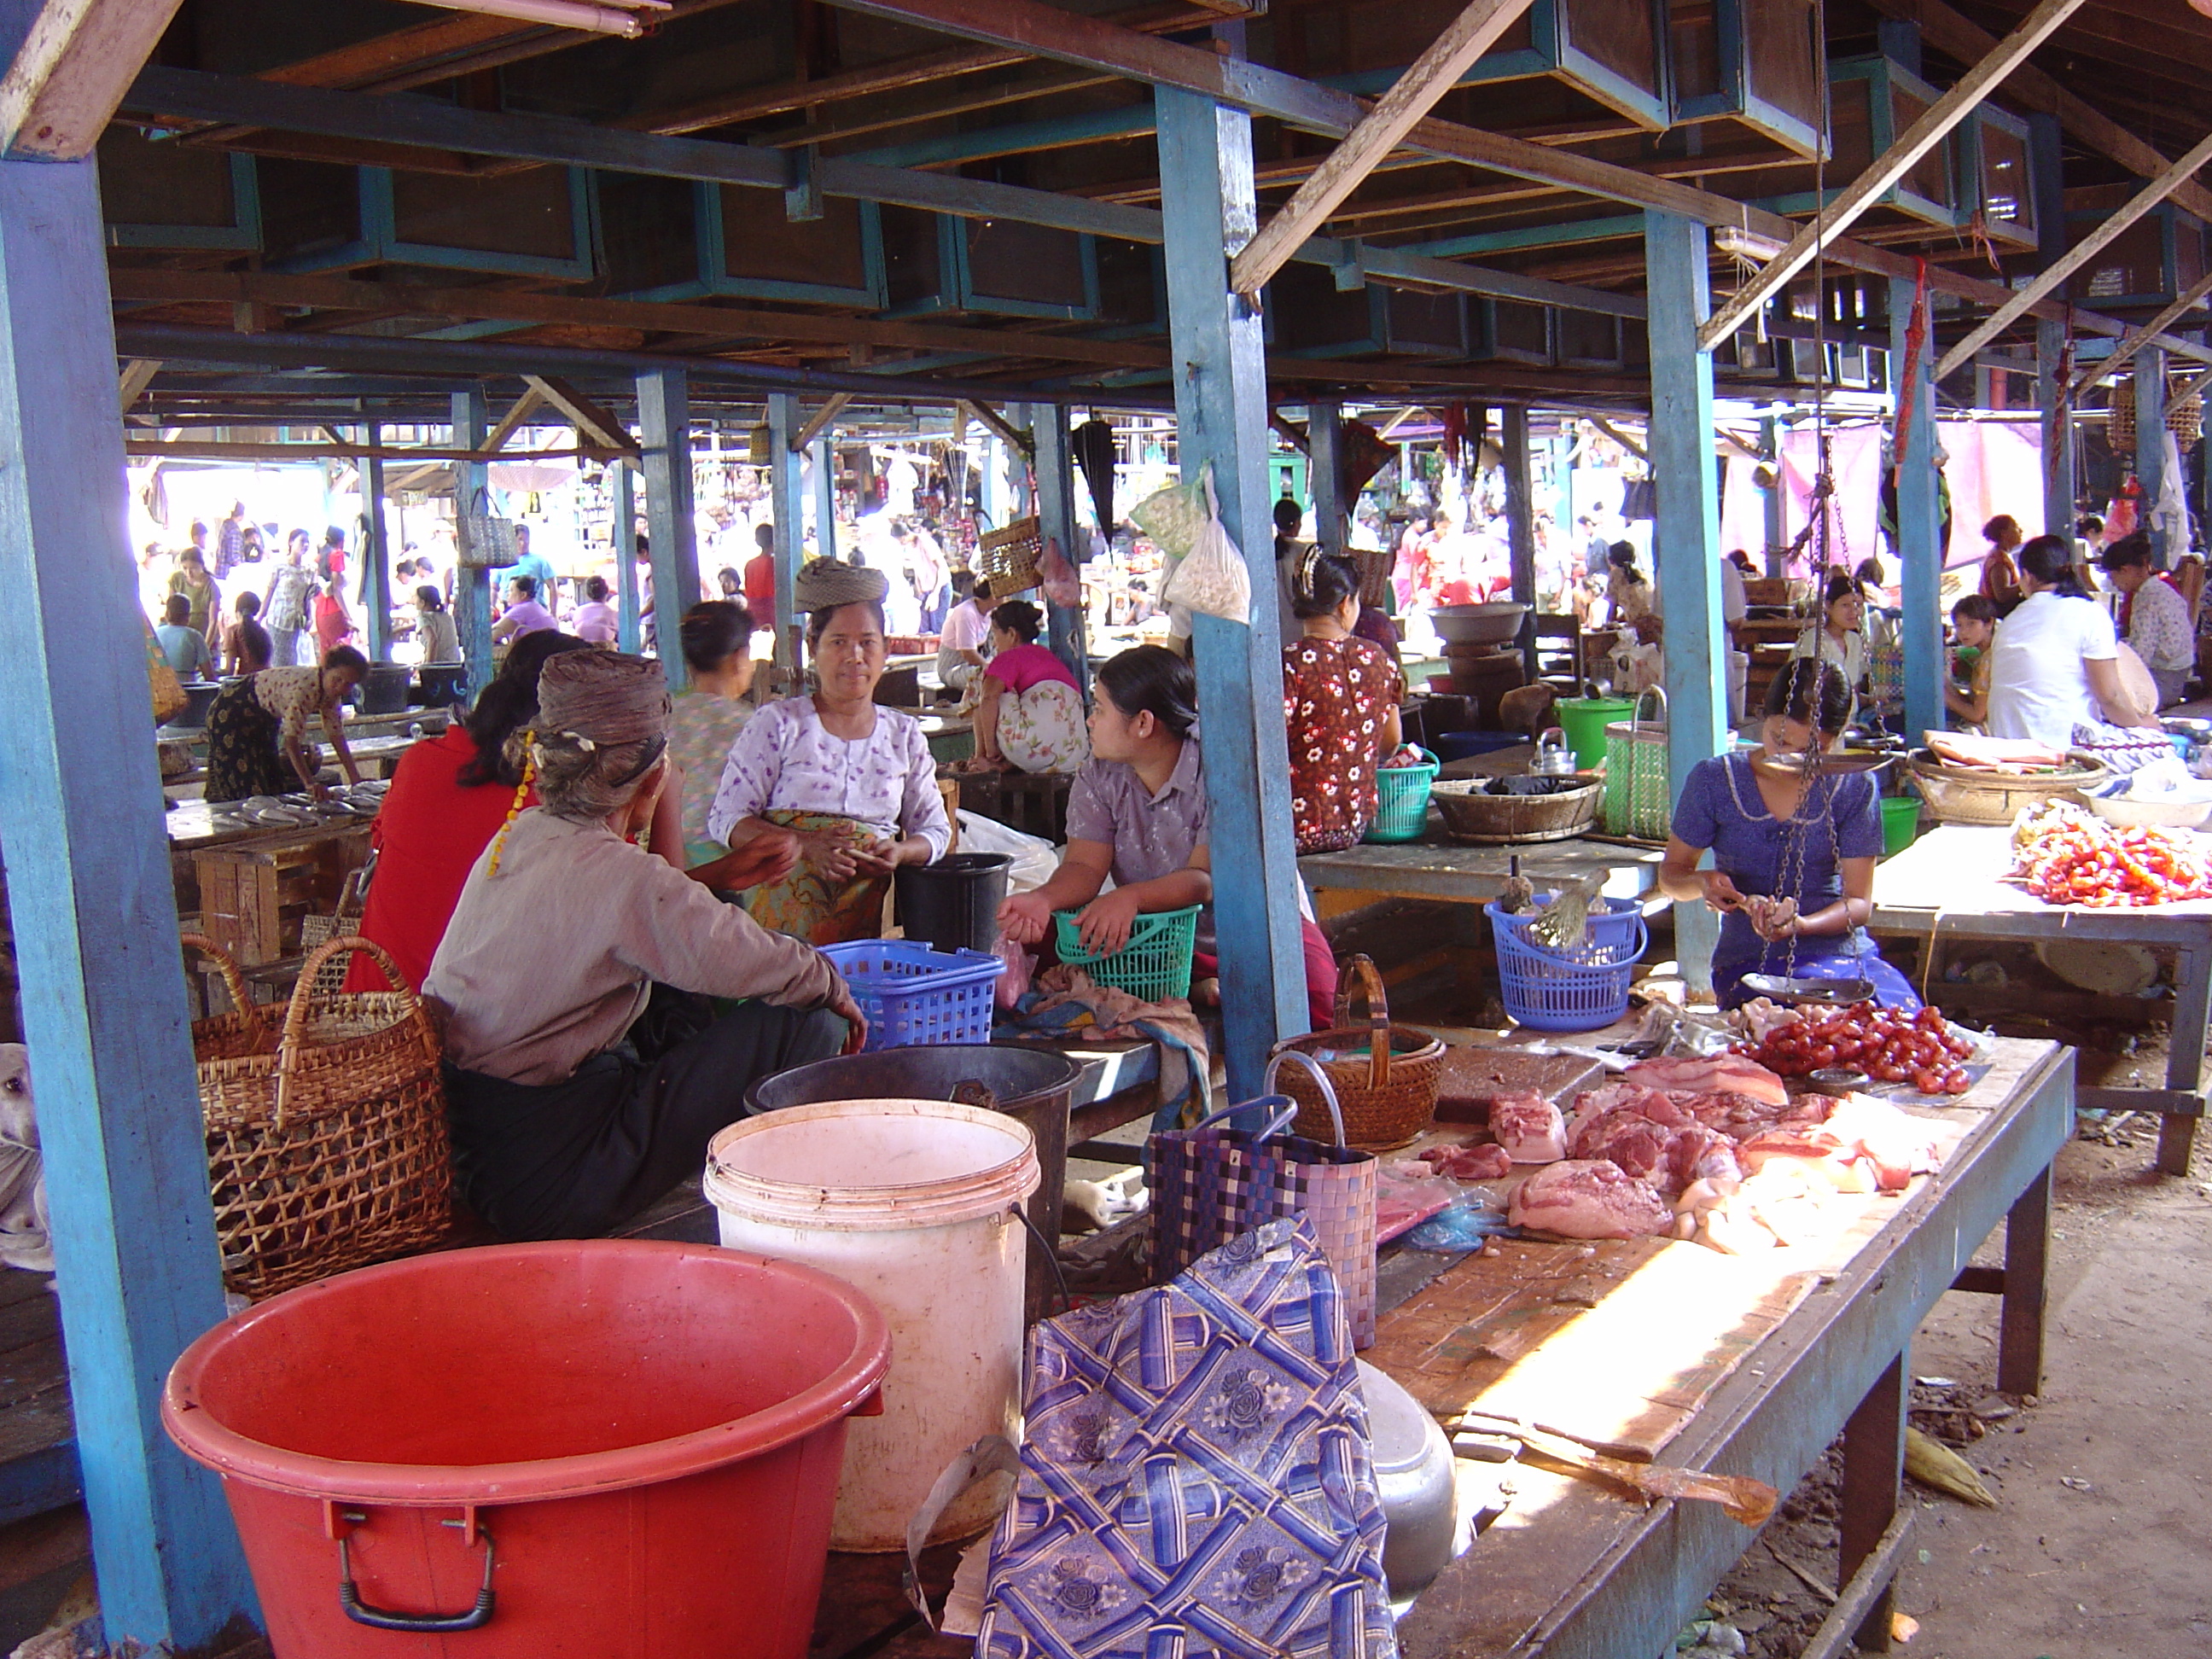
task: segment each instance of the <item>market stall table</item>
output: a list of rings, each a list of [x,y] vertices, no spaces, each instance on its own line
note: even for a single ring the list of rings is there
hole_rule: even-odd
[[[1930,951],[1942,939],[2039,942],[2063,939],[2136,945],[2175,951],[2174,1004],[2165,1088],[2086,1087],[2077,1091],[2081,1106],[2160,1113],[2162,1120],[2155,1169],[2161,1174],[2186,1174],[2198,1119],[2205,1110],[2204,1061],[2209,1010],[2212,1010],[2212,899],[2141,908],[2103,908],[2049,904],[2003,878],[2012,862],[2008,828],[1949,824],[1938,827],[1881,866],[1875,882],[1872,932],[1916,938]]]
[[[1438,900],[1470,904],[1485,904],[1500,896],[1516,855],[1522,872],[1541,890],[1597,876],[1608,896],[1644,899],[1650,904],[1668,902],[1656,896],[1656,880],[1662,851],[1580,838],[1518,845],[1465,846],[1443,842],[1432,821],[1435,841],[1401,844],[1360,844],[1342,852],[1308,854],[1298,860],[1299,873],[1316,894],[1317,908],[1324,919],[1378,897]]]
[[[2002,1294],[1998,1387],[2030,1394],[2040,1388],[2051,1162],[2073,1128],[2073,1053],[2053,1043],[1995,1038],[1992,1069],[1957,1105],[1928,1112],[1957,1137],[1940,1175],[1916,1177],[1903,1194],[1862,1199],[1856,1223],[1826,1245],[1777,1254],[1763,1284],[1759,1257],[1711,1257],[1715,1279],[1736,1263],[1750,1285],[1738,1331],[1680,1375],[1656,1431],[1639,1418],[1650,1462],[1678,1471],[1750,1477],[1787,1494],[1840,1434],[1844,1437],[1840,1597],[1816,1649],[1832,1656],[1857,1628],[1866,1648],[1888,1645],[1888,1589],[1910,1535],[1899,1495],[1910,1340],[1937,1299],[1950,1288]],[[1511,1465],[1515,1489],[1496,1521],[1401,1613],[1398,1638],[1407,1659],[1639,1659],[1664,1651],[1757,1535],[1711,1503],[1634,1498],[1523,1462]],[[1472,1293],[1452,1319],[1454,1286],[1483,1279],[1486,1260],[1387,1249],[1380,1277],[1378,1337],[1367,1356],[1436,1407],[1437,1376],[1465,1364],[1478,1384],[1484,1352],[1509,1356],[1491,1370],[1504,1377],[1574,1343],[1577,1321],[1650,1322],[1668,1310],[1638,1279],[1643,1265],[1664,1256],[1678,1269],[1703,1266],[1700,1246],[1631,1240],[1619,1245],[1519,1244],[1514,1251],[1553,1255],[1522,1304]],[[820,1657],[966,1655],[969,1642],[929,1636],[899,1598],[896,1564],[883,1558],[833,1556],[814,1643]],[[933,1600],[941,1602],[955,1552],[941,1548],[923,1559]],[[2006,1223],[2003,1267],[1971,1266],[1978,1244]],[[1652,1382],[1621,1365],[1621,1403],[1635,1414]],[[1462,1462],[1462,1486],[1494,1492],[1497,1466]],[[1450,1331],[1442,1342],[1403,1340],[1443,1306]]]

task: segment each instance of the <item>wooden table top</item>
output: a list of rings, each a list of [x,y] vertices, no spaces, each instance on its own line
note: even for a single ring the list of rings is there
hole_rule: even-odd
[[[1943,824],[1921,836],[1912,845],[1880,865],[1875,877],[1872,928],[1923,936],[1937,930],[1972,936],[2037,939],[2069,938],[2137,944],[2202,944],[2212,922],[2212,898],[2144,907],[2103,908],[2046,903],[2020,885],[2003,880],[2012,864],[2009,827]]]

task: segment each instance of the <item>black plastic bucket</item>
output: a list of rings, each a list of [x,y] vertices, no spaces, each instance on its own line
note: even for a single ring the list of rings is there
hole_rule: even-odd
[[[409,693],[414,671],[409,665],[379,661],[371,664],[362,691],[360,711],[364,716],[400,713],[409,707]]]
[[[963,948],[989,953],[996,950],[1000,938],[995,915],[1006,896],[1012,856],[1001,854],[955,854],[927,866],[901,866],[896,876],[896,916],[907,939],[926,941],[942,951]]]

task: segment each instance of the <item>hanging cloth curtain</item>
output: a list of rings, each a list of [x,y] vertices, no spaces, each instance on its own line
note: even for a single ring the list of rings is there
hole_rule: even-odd
[[[1114,503],[1116,447],[1114,431],[1107,421],[1095,417],[1075,428],[1070,437],[1073,457],[1084,475],[1092,499],[1097,524],[1103,534],[1110,539],[1115,526]]]

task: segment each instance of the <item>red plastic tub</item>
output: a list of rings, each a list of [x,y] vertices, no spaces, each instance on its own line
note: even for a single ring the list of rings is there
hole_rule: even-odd
[[[590,1240],[505,1246],[427,1255],[361,1270],[279,1296],[211,1330],[184,1352],[167,1381],[162,1420],[186,1454],[221,1472],[278,1659],[804,1659],[814,1622],[849,1415],[871,1410],[890,1352],[888,1325],[868,1297],[823,1272],[711,1246]]]

